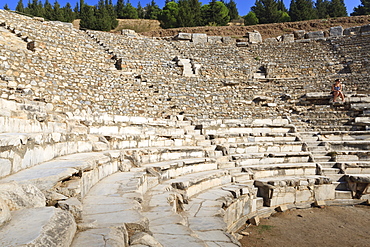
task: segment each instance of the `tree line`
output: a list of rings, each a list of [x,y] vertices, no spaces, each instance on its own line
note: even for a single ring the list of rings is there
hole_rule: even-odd
[[[23,0],[19,0],[16,7],[17,12],[29,15],[42,17],[48,20],[55,21],[71,22],[76,19],[80,19],[80,27],[89,29],[107,31],[115,28],[118,24],[117,19],[151,19],[160,21],[162,28],[188,27],[201,26],[223,26],[232,21],[240,18],[235,0],[223,1],[212,0],[207,4],[203,4],[197,0],[166,0],[162,9],[156,4],[155,0],[151,0],[146,6],[142,7],[139,1],[135,8],[128,0],[117,0],[116,4],[112,4],[112,0],[98,0],[97,4],[93,6],[87,4],[82,0],[76,3],[73,9],[70,3],[66,3],[62,8],[57,0],[52,4],[47,0],[42,3],[41,0],[28,0],[28,6],[24,7]],[[249,13],[243,17],[245,25],[250,25],[270,23],[284,22],[347,16],[347,11],[343,0],[305,0],[291,0],[289,10],[285,6],[283,0],[256,0]],[[355,8],[351,15],[361,15],[370,14],[370,0],[361,0],[361,5]],[[3,9],[9,9],[7,3]]]

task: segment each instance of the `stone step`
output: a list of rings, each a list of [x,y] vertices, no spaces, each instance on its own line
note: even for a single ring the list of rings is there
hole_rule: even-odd
[[[49,202],[54,201],[55,193],[62,194],[66,197],[77,197],[82,198],[94,184],[103,178],[118,171],[119,167],[124,168],[129,162],[120,161],[120,151],[110,151],[108,152],[101,152],[81,153],[63,156],[30,168],[26,169],[2,179],[1,182],[6,182],[15,181],[21,184],[33,184],[46,194]]]
[[[84,225],[88,225],[89,227],[78,232],[73,242],[72,246],[96,246],[96,240],[102,244],[111,236],[113,241],[123,244],[128,244],[130,238],[137,232],[148,232],[149,226],[149,220],[141,214],[141,204],[143,196],[150,185],[150,180],[148,176],[145,172],[135,171],[130,172],[119,172],[109,176],[102,180],[92,187],[88,193],[82,201],[83,207],[81,220],[79,225],[83,228]]]
[[[322,174],[326,176],[330,175],[331,174],[339,174],[341,170],[338,168],[322,168]]]
[[[344,191],[336,190],[335,193],[335,199],[352,199],[352,192],[350,191]]]
[[[299,176],[316,175],[316,163],[282,163],[280,164],[253,165],[242,166],[243,171],[251,173],[254,179],[266,178],[271,177],[284,175],[289,176]]]
[[[11,213],[12,220],[0,228],[0,246],[54,246],[69,247],[76,231],[76,224],[73,217],[69,212],[53,207],[38,207],[34,208],[27,208],[14,211]]]

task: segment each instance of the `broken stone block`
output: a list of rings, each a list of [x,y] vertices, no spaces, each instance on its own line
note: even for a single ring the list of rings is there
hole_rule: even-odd
[[[250,224],[258,226],[260,223],[260,218],[257,216],[254,217],[250,219],[249,220]]]
[[[324,32],[322,31],[315,31],[313,32],[309,32],[305,34],[305,38],[308,39],[317,39],[324,38]]]
[[[208,36],[208,43],[221,43],[222,41],[222,37],[220,36]]]
[[[192,34],[190,33],[179,33],[173,38],[176,40],[189,40],[189,42],[192,38]]]
[[[277,207],[276,210],[278,212],[283,212],[288,210],[288,207],[285,205],[281,205]]]
[[[234,39],[228,36],[224,36],[226,37],[222,37],[222,42],[228,44],[234,43],[236,41]]]
[[[361,26],[360,31],[361,34],[368,33],[370,32],[370,24],[365,25]]]
[[[11,220],[11,216],[10,211],[7,204],[6,205],[5,201],[0,198],[0,226],[1,226]]]
[[[329,30],[329,36],[331,37],[335,37],[342,36],[343,34],[343,27],[341,26],[337,26],[335,27],[331,27]]]
[[[161,244],[152,236],[147,233],[143,232],[141,232],[134,234],[130,239],[130,245],[141,244],[147,246],[158,247],[162,247],[162,244]]]
[[[284,34],[282,37],[282,41],[285,42],[294,42],[294,34]]]
[[[29,184],[23,184],[21,185],[15,182],[11,182],[9,183],[4,183],[0,184],[0,198],[2,198],[8,206],[11,211],[20,209],[25,208],[38,207],[42,207],[46,205],[46,199],[44,195],[36,186]]]
[[[343,34],[346,35],[356,35],[360,33],[361,27],[362,26],[357,26],[355,27],[351,27],[344,29]]]
[[[303,39],[305,35],[305,30],[296,30],[294,31],[293,32],[294,38],[297,39]]]
[[[261,34],[257,31],[256,30],[252,32],[247,32],[246,36],[248,39],[249,43],[260,43],[262,42],[262,38]]]
[[[201,33],[194,33],[193,35],[192,33],[192,37],[191,41],[195,43],[206,43],[208,41],[207,34]]]
[[[12,212],[12,220],[2,227],[0,232],[1,246],[56,246],[65,247],[70,246],[71,243],[76,231],[76,224],[73,217],[70,213],[60,209],[52,207],[39,207],[35,208],[26,208]]]
[[[74,197],[67,199],[68,200],[58,202],[58,207],[64,210],[68,211],[73,215],[76,220],[79,219],[81,219],[81,216],[83,208],[82,204],[77,198],[73,198]]]

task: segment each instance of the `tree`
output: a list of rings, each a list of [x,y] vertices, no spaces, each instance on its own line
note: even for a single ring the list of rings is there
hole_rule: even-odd
[[[138,18],[143,19],[145,15],[143,7],[141,5],[140,0],[137,5],[137,8]]]
[[[251,9],[256,15],[259,21],[259,23],[263,24],[268,23],[274,23],[279,22],[278,4],[275,0],[256,0],[255,5],[251,7]]]
[[[44,7],[44,15],[43,17],[48,20],[52,20],[53,14],[53,7],[49,1],[50,0],[45,0]]]
[[[27,7],[25,9],[24,13],[29,14],[35,16],[39,16],[39,17],[43,16],[43,7],[41,1],[36,0],[32,0],[32,2],[29,1]]]
[[[347,11],[343,0],[332,0],[329,7],[329,13],[330,17],[343,17],[347,16]]]
[[[370,13],[370,0],[361,0],[361,4],[363,5],[360,5],[354,8],[354,10],[352,14],[351,12],[351,16],[366,15],[369,15]]]
[[[10,10],[8,4],[5,4],[3,7],[4,10]]]
[[[73,11],[74,13],[74,15],[76,19],[80,18],[80,7],[77,1],[76,3]]]
[[[156,1],[152,0],[151,2],[146,5],[145,10],[145,14],[144,18],[147,19],[152,19],[157,20],[161,13],[161,10],[155,2]]]
[[[244,24],[247,25],[255,25],[259,23],[259,21],[255,13],[256,12],[250,11],[248,14],[243,17],[244,21]]]
[[[229,15],[229,11],[225,4],[219,1],[214,0],[207,5],[203,5],[201,8],[201,12],[203,21],[203,25],[215,25],[222,26],[227,25],[230,19]]]
[[[197,0],[179,0],[178,2],[179,8],[178,23],[180,27],[192,27],[201,25],[202,21],[201,16],[201,3]]]
[[[278,0],[277,2],[277,6],[278,10],[285,12],[289,12],[288,11],[283,1],[284,0]]]
[[[126,19],[136,19],[140,18],[138,16],[138,12],[136,8],[132,6],[130,2],[128,1],[126,5],[124,7],[124,13],[123,18]]]
[[[23,0],[19,0],[16,7],[16,11],[19,12],[24,13],[25,11],[24,5],[23,4]]]
[[[312,0],[292,0],[290,6],[289,14],[291,18],[292,21],[298,21],[315,19],[317,17],[314,9]]]
[[[171,28],[178,27],[178,22],[177,20],[179,12],[179,4],[173,1],[167,1],[166,5],[164,7],[158,20],[161,22],[161,27],[164,28]]]
[[[117,18],[122,19],[123,19],[124,11],[124,9],[125,5],[124,0],[117,0],[117,5],[116,3],[115,9],[117,16]]]
[[[54,3],[53,8],[53,12],[51,20],[55,20],[60,21],[64,19],[63,12],[60,6],[60,5],[57,0]]]
[[[96,20],[95,15],[96,7],[87,5],[88,4],[85,4],[81,6],[80,27],[83,28],[91,29],[95,29]]]
[[[237,7],[237,6],[234,0],[230,0],[229,2],[225,4],[229,11],[229,14],[230,20],[238,19],[239,17],[239,13]],[[221,2],[223,2],[222,0]]]
[[[316,9],[316,13],[318,18],[322,19],[330,17],[329,16],[329,7],[330,3],[329,0],[317,0],[315,5]]]
[[[67,2],[65,6],[62,9],[63,17],[62,21],[67,22],[71,22],[75,19],[75,15],[73,11],[72,10],[70,3]]]

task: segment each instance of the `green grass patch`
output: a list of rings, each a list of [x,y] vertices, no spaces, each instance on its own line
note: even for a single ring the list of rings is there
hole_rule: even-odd
[[[257,228],[258,233],[261,234],[268,231],[272,230],[275,226],[269,225],[259,225]]]

